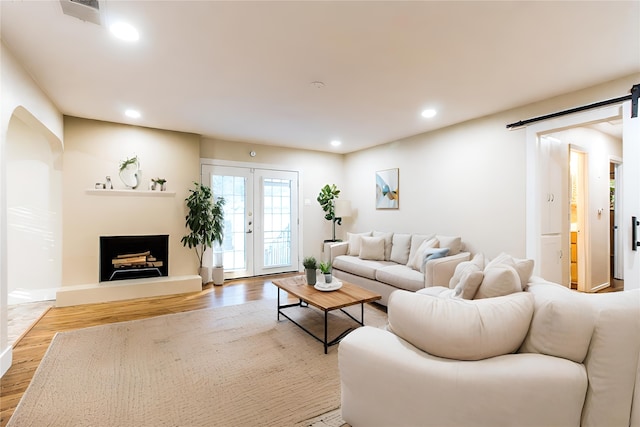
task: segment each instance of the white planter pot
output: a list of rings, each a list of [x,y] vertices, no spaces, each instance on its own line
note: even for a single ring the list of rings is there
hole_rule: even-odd
[[[223,285],[224,281],[224,268],[222,267],[213,267],[212,270],[212,280],[214,285]]]
[[[208,283],[211,282],[211,272],[210,268],[206,267],[201,267],[199,270],[199,274],[202,279],[202,283],[203,285]]]

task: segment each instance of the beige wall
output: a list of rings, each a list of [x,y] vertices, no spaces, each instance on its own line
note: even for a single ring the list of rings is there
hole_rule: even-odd
[[[246,163],[260,165],[271,165],[282,169],[300,171],[300,197],[302,206],[300,211],[302,244],[302,256],[312,256],[321,257],[323,240],[332,238],[332,227],[330,222],[324,219],[324,214],[319,204],[316,200],[321,188],[326,184],[336,184],[340,190],[345,187],[344,180],[343,156],[339,154],[252,144],[202,138],[200,153],[202,158]],[[336,226],[337,239],[344,235],[344,227]],[[255,157],[250,156],[251,151],[257,152]],[[341,193],[340,198],[349,199]],[[342,223],[347,226],[348,221]]]
[[[545,114],[628,94],[632,85],[640,80],[640,74],[631,76],[591,88],[435,131],[396,141],[377,147],[346,155],[344,168],[345,174],[344,196],[354,201],[353,207],[359,211],[351,230],[360,231],[373,229],[385,231],[437,233],[460,235],[472,251],[482,252],[491,258],[503,251],[521,257],[525,256],[526,211],[527,195],[526,177],[527,169],[525,129],[507,130],[507,124]],[[400,210],[375,210],[375,171],[390,168],[400,168]]]
[[[184,200],[194,181],[199,181],[199,136],[195,135],[70,117],[65,117],[65,129],[63,218],[63,286],[97,283],[99,278],[99,237],[113,235],[169,234],[169,276],[197,274],[197,259],[193,251],[183,247],[179,240],[186,234],[184,219],[186,212]],[[175,196],[163,197],[132,193],[125,195],[92,194],[86,190],[93,189],[95,182],[105,182],[105,176],[110,175],[116,189],[125,189],[118,176],[119,162],[134,155],[139,156],[142,173],[141,184],[137,191],[147,190],[150,178],[161,177],[167,179],[168,190],[176,192]]]

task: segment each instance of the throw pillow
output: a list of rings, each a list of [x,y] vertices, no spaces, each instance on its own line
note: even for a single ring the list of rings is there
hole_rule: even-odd
[[[481,271],[466,271],[462,276],[460,280],[454,289],[455,291],[455,296],[460,298],[469,300],[473,299],[476,294],[478,289],[482,282],[485,274]]]
[[[478,253],[469,261],[464,261],[459,263],[456,267],[453,275],[449,283],[449,287],[453,289],[457,286],[461,279],[464,274],[469,271],[482,271],[484,268],[484,256],[482,253]]]
[[[428,240],[424,240],[419,247],[415,252],[412,259],[410,256],[408,266],[417,271],[423,271],[423,263],[425,256],[425,251],[429,248],[434,248],[438,246],[438,240],[434,237]]]
[[[359,256],[360,250],[360,238],[363,236],[371,236],[371,232],[357,233],[351,233],[347,232],[347,237],[349,244],[349,250],[348,255],[355,256]]]
[[[482,299],[503,296],[522,291],[519,277],[515,269],[507,265],[498,265],[491,267],[487,267],[484,271],[484,277],[473,299]]]
[[[390,260],[391,253],[392,249],[392,243],[393,233],[391,232],[383,232],[373,231],[373,237],[382,237],[384,240],[385,247],[385,251],[384,260],[386,261]]]
[[[534,264],[534,260],[530,259],[521,259],[515,258],[506,253],[502,252],[495,258],[490,261],[486,267],[490,267],[501,264],[510,266],[515,269],[519,276],[522,290],[525,290],[533,272]]]
[[[523,292],[506,296],[482,300],[466,300],[454,298],[436,298],[398,289],[390,295],[388,305],[388,320],[391,331],[414,346],[432,355],[457,360],[479,360],[515,352],[524,340],[530,325],[534,307],[533,295]]]
[[[406,265],[408,261],[411,243],[411,234],[404,234],[394,233],[392,240],[392,247],[391,251],[390,260],[399,264]]]
[[[384,260],[384,239],[380,237],[371,237],[361,236],[361,245],[360,249],[359,258],[367,260]]]
[[[439,246],[442,248],[449,248],[449,256],[455,255],[461,252],[462,246],[461,237],[444,236],[440,235],[436,235],[436,237],[440,242]]]
[[[441,258],[447,256],[450,248],[434,248],[428,247],[430,248],[426,248],[423,255],[424,257],[421,264],[420,271],[424,273],[425,266],[427,261],[434,259]]]
[[[415,234],[411,236],[411,241],[409,255],[406,265],[411,268],[411,262],[414,258],[416,253],[420,246],[425,240],[429,240],[435,237],[435,234],[427,235],[423,235]]]

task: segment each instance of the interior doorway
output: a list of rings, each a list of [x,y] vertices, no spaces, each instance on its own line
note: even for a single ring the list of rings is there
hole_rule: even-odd
[[[570,150],[569,172],[570,178],[570,255],[570,278],[571,288],[583,291],[587,288],[586,279],[587,281],[587,248],[585,244],[585,238],[588,233],[588,229],[586,225],[586,200],[588,196],[586,161],[587,153],[572,146]]]
[[[609,190],[610,212],[610,260],[611,282],[612,286],[616,288],[623,287],[624,273],[623,241],[620,224],[622,218],[621,211],[621,183],[622,171],[623,167],[621,159],[616,158],[611,160],[610,165],[610,186]]]

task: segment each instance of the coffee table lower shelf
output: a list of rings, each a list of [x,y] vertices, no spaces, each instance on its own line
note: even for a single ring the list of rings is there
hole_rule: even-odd
[[[283,312],[283,309],[294,307],[309,307],[309,304],[300,299],[298,303],[287,304],[283,305],[280,304],[280,290],[278,290],[278,321],[280,321],[280,316],[283,316],[301,329],[324,345],[324,353],[327,354],[329,347],[337,344],[349,333],[355,329],[353,328],[348,328],[337,336],[334,340],[328,341],[328,314],[330,310],[322,310],[324,313],[324,336],[322,339]],[[364,326],[364,303],[360,303],[361,309],[361,315],[359,320],[343,309],[338,309],[354,321],[360,326]]]

